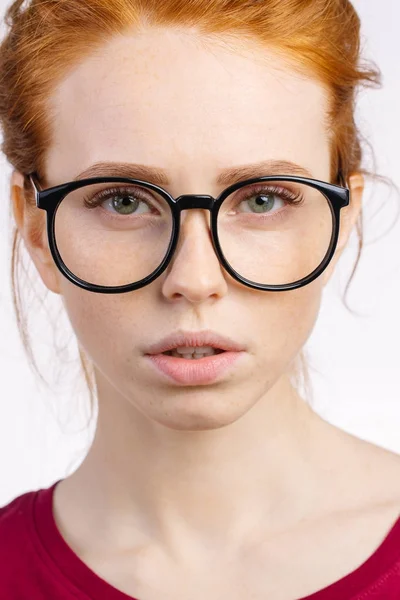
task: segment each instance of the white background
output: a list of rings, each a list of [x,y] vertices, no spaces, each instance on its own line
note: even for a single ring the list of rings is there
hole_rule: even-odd
[[[400,454],[400,384],[399,380],[400,296],[400,201],[393,191],[381,184],[367,186],[365,201],[365,245],[362,259],[347,298],[354,315],[345,308],[342,297],[356,254],[356,238],[354,234],[325,293],[319,319],[306,347],[311,365],[315,409],[329,421],[358,436]],[[11,300],[10,263],[9,178],[12,171],[4,156],[0,156],[0,186],[3,208],[0,215],[0,370],[1,382],[0,407],[0,507],[23,492],[44,487],[74,471],[82,460],[93,435],[95,420],[86,428],[87,404],[84,384],[80,382],[78,356],[71,329],[58,296],[49,292],[44,310],[31,299],[29,308],[36,352],[41,372],[48,372],[49,389],[41,385],[30,369],[18,336]],[[400,21],[400,3],[396,0],[355,0],[354,4],[361,18],[363,56],[375,60],[383,74],[383,90],[366,90],[359,96],[357,121],[375,150],[377,172],[390,176],[400,187],[400,152],[398,145],[400,130],[400,68],[399,64],[400,44],[397,25]],[[57,324],[57,339],[61,359],[53,355],[52,321]],[[0,1],[1,17],[9,3]],[[46,288],[38,281],[35,287],[40,293]],[[35,278],[35,270],[30,268],[31,277]],[[367,156],[367,168],[372,165]]]

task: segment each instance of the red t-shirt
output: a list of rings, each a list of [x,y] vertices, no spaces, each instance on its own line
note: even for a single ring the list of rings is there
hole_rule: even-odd
[[[0,508],[0,600],[136,600],[118,590],[92,571],[72,550],[61,535],[54,519],[52,509],[52,498],[57,481],[49,487],[28,492],[17,497],[8,504]],[[400,516],[376,551],[359,567],[344,577],[321,590],[297,600],[400,600]]]

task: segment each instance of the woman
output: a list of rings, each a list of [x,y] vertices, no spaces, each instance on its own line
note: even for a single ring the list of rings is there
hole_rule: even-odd
[[[0,109],[4,134],[3,150],[13,167],[11,198],[17,229],[47,290],[60,295],[86,361],[92,366],[99,408],[95,438],[85,459],[74,473],[49,487],[18,496],[0,511],[0,597],[11,599],[236,599],[313,599],[400,598],[400,458],[394,454],[342,431],[316,415],[295,384],[303,348],[317,320],[322,293],[361,213],[365,170],[354,115],[356,85],[377,80],[378,72],[358,67],[359,18],[348,0],[185,0],[53,1],[35,0],[23,10],[19,0],[6,13],[10,30],[1,47]]]

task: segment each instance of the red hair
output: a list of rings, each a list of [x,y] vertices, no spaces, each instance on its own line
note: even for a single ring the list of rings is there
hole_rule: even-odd
[[[42,181],[46,181],[45,161],[52,134],[53,117],[47,101],[54,89],[67,72],[101,46],[112,36],[154,27],[168,27],[185,28],[210,39],[232,40],[233,48],[248,40],[277,51],[302,73],[315,78],[327,89],[330,102],[327,120],[331,146],[331,182],[346,185],[349,176],[355,172],[375,176],[362,167],[362,138],[355,122],[355,106],[356,94],[360,86],[379,86],[381,73],[374,65],[362,65],[360,59],[360,19],[349,0],[84,0],[33,0],[23,9],[24,0],[17,0],[6,11],[5,22],[9,29],[0,46],[0,121],[3,131],[2,149],[12,167],[24,174],[36,171]],[[21,238],[16,226],[13,233],[12,260],[12,275],[13,297],[19,330],[29,358],[41,378],[33,356],[18,285],[18,268],[21,264],[19,249]],[[79,348],[81,362],[92,399],[93,392],[87,359]],[[363,244],[361,215],[356,227],[359,239],[359,253],[350,280],[354,276]],[[29,180],[25,177],[26,203],[34,209],[34,200]],[[304,356],[300,353],[304,378],[308,381]]]

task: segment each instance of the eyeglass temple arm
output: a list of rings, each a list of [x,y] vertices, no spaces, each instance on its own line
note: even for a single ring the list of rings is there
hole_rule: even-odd
[[[35,172],[32,172],[26,175],[28,179],[29,179],[35,190],[35,192],[42,191],[42,188],[37,175],[35,170]]]

